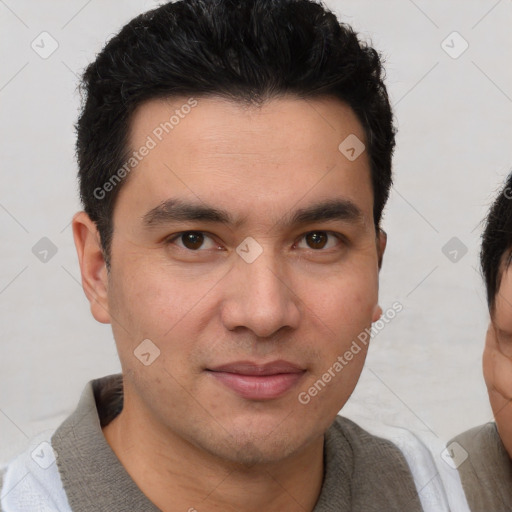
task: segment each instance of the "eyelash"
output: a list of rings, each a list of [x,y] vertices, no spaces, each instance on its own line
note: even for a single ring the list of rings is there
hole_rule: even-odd
[[[164,241],[166,245],[170,245],[174,243],[174,241],[180,239],[184,234],[191,233],[202,234],[213,240],[213,235],[212,235],[204,231],[190,230],[177,233],[169,237]],[[299,240],[304,239],[307,235],[315,233],[324,233],[328,235],[331,235],[338,239],[342,244],[347,244],[347,240],[345,236],[340,233],[335,232],[326,230],[312,230],[314,231],[309,231],[303,234]],[[194,253],[205,252],[201,249],[194,250],[184,247],[178,247],[181,249],[189,252]],[[322,252],[326,252],[333,249],[311,249],[310,250],[317,253]]]

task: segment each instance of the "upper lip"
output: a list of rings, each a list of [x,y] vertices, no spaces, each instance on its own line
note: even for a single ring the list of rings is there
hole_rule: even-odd
[[[264,364],[260,364],[249,361],[239,361],[226,364],[210,368],[206,368],[210,371],[232,373],[244,375],[263,376],[290,373],[300,373],[306,370],[305,369],[293,363],[283,360],[276,360]]]

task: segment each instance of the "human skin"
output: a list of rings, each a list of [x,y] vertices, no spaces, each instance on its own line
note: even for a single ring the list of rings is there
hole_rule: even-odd
[[[384,232],[377,232],[373,220],[373,195],[367,151],[351,162],[337,148],[350,133],[365,141],[364,130],[351,108],[334,98],[307,100],[289,96],[266,101],[261,107],[248,107],[217,97],[197,97],[198,105],[139,163],[121,189],[115,207],[110,273],[106,269],[95,225],[83,211],[74,215],[73,228],[84,288],[95,320],[111,324],[124,376],[124,406],[121,414],[102,430],[107,441],[140,490],[161,510],[284,511],[313,510],[322,485],[324,434],[353,391],[365,362],[365,348],[305,406],[297,397],[319,379],[382,312],[378,304],[378,275],[386,241]],[[246,360],[258,365],[277,360],[293,362],[300,370],[296,384],[275,398],[249,399],[227,386],[210,369],[226,363]],[[145,227],[142,220],[145,214],[170,197],[223,209],[241,221],[237,224],[192,220]],[[158,125],[168,119],[188,98],[148,101],[136,111],[131,123],[130,148],[139,148]],[[282,219],[325,199],[349,201],[359,212],[360,216],[286,225]],[[146,338],[160,349],[160,355],[147,367],[133,353]],[[256,240],[263,252],[250,264],[235,251],[248,236]],[[187,231],[203,232],[202,242],[191,244],[188,239],[172,237]],[[316,242],[307,233],[318,232]]]
[[[484,376],[490,400],[498,431],[508,454],[512,459],[512,407],[511,403],[512,397],[512,269],[509,267],[503,271],[500,286],[496,296],[495,307],[491,314],[491,319],[486,336],[486,341],[483,356],[483,366]]]

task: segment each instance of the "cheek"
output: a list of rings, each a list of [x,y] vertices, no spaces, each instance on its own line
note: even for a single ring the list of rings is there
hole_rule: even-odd
[[[350,331],[365,328],[371,323],[374,310],[378,302],[378,285],[377,276],[371,277],[354,274],[333,281],[326,286],[317,290],[316,297],[316,305],[315,309],[318,313],[319,317],[325,320],[326,324],[334,327],[335,333],[341,328],[345,328]]]
[[[325,402],[341,406],[351,393],[361,373],[370,341],[370,330],[373,312],[376,305],[378,292],[376,281],[367,278],[358,279],[356,274],[352,276],[334,281],[322,290],[317,290],[318,296],[315,306],[310,302],[314,314],[308,314],[312,322],[316,349],[318,358],[312,369],[312,375],[309,386],[319,379],[330,384],[326,386],[331,392],[324,393],[318,404]]]
[[[194,373],[204,362],[200,339],[216,314],[215,285],[219,280],[218,276],[209,276],[196,277],[158,266],[133,261],[131,268],[124,269],[115,276],[116,285],[109,296],[113,306],[113,315],[112,327],[122,367],[126,371],[131,370],[143,380],[153,378],[159,374],[166,383],[164,387],[180,386],[176,382],[189,386]],[[144,366],[143,361],[134,356],[151,352],[150,366]],[[217,339],[213,331],[211,338]],[[143,340],[151,340],[150,344]],[[156,358],[151,362],[154,354]]]
[[[503,355],[500,351],[486,346],[483,356],[483,369],[484,377],[488,390],[492,406],[495,411],[502,407],[502,400],[508,401],[512,399],[512,359]]]
[[[109,302],[111,301],[116,319],[129,325],[136,336],[154,337],[156,339],[162,339],[169,333],[188,315],[192,312],[206,295],[216,281],[213,277],[193,278],[175,269],[166,268],[149,261],[134,260],[115,276],[115,283],[109,296]]]
[[[482,357],[482,365],[484,380],[488,389],[492,388],[494,383],[493,371],[492,354],[490,349],[486,344]]]

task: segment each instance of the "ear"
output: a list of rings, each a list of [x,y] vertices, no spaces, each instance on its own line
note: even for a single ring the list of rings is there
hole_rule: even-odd
[[[377,236],[377,241],[376,239],[377,246],[378,264],[379,272],[382,265],[383,256],[386,248],[387,240],[387,235],[385,231],[378,227]],[[372,317],[372,323],[373,323],[379,320],[383,312],[381,307],[377,304],[374,309]]]
[[[387,234],[385,231],[378,227],[377,240],[378,265],[379,270],[381,269],[382,265],[383,256],[386,248],[387,242]]]
[[[108,276],[105,262],[101,246],[99,233],[95,224],[83,210],[74,215],[72,222],[72,226],[73,234],[81,271],[82,285],[86,296],[90,303],[91,313],[98,322],[103,323],[111,323],[110,319],[107,290],[108,290]]]

